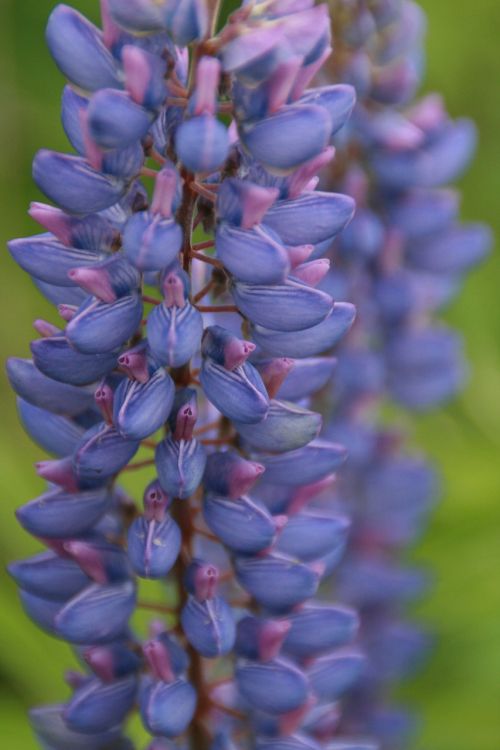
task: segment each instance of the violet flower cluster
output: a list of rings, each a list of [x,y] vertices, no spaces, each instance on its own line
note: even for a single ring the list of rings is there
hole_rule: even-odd
[[[320,77],[321,82],[348,81],[356,87],[357,101],[352,117],[337,139],[338,157],[324,184],[352,195],[357,202],[356,216],[328,253],[334,268],[321,288],[357,304],[357,321],[340,346],[334,388],[330,397],[330,422],[324,436],[344,443],[350,457],[337,482],[339,509],[350,509],[352,524],[347,553],[338,571],[336,594],[358,609],[361,621],[359,643],[367,657],[367,668],[348,699],[341,725],[343,731],[369,733],[386,749],[404,748],[417,723],[411,713],[391,700],[394,684],[411,674],[423,662],[432,637],[405,613],[406,606],[427,591],[428,573],[405,561],[407,549],[420,535],[437,497],[438,483],[433,467],[410,447],[399,418],[388,420],[385,405],[388,400],[411,412],[430,409],[453,396],[463,383],[466,372],[460,336],[439,320],[439,314],[460,289],[463,278],[487,254],[491,241],[489,229],[483,225],[458,223],[459,195],[449,186],[465,169],[475,149],[476,135],[473,124],[466,119],[451,120],[439,95],[416,96],[422,76],[425,17],[419,6],[410,0],[335,0],[331,3],[335,54]]]
[[[350,521],[333,504],[332,479],[345,458],[345,447],[329,439],[310,401],[330,380],[336,360],[327,355],[354,322],[354,307],[317,287],[330,269],[324,253],[353,216],[354,202],[350,196],[317,190],[319,171],[333,159],[332,136],[345,125],[355,102],[354,89],[348,85],[307,88],[331,52],[329,10],[308,0],[282,0],[242,5],[219,31],[216,4],[203,0],[102,0],[102,31],[66,5],[56,6],[47,25],[48,48],[68,82],[62,97],[62,123],[74,153],[38,152],[33,165],[34,182],[53,204],[33,203],[29,212],[43,233],[9,243],[11,255],[58,310],[59,322],[34,321],[39,338],[31,343],[32,359],[11,359],[7,368],[25,430],[52,458],[36,464],[48,490],[17,509],[18,520],[47,550],[10,566],[26,613],[42,628],[72,645],[82,669],[67,676],[73,694],[65,703],[33,709],[30,720],[42,747],[50,750],[129,750],[124,722],[135,709],[152,738],[148,750],[258,748],[262,750],[374,750],[370,739],[350,739],[339,731],[339,698],[360,677],[365,660],[356,645],[357,613],[317,591],[341,559]],[[121,474],[136,468],[149,472],[140,511],[117,483]],[[164,581],[165,602],[143,602],[137,592],[140,578]],[[135,609],[158,609],[145,639],[131,621]],[[148,193],[140,179],[155,182]]]

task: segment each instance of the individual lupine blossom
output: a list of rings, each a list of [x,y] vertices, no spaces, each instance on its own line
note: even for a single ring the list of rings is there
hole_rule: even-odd
[[[357,321],[340,346],[334,388],[330,397],[330,420],[324,435],[347,446],[349,460],[337,479],[338,509],[351,509],[352,525],[347,554],[338,569],[336,594],[360,611],[360,643],[367,657],[367,668],[349,697],[340,726],[344,732],[369,733],[387,750],[404,748],[415,727],[415,717],[406,709],[393,703],[391,692],[395,683],[413,673],[426,656],[432,641],[430,634],[410,620],[404,609],[427,590],[428,573],[405,561],[407,549],[419,537],[437,497],[438,483],[433,466],[409,447],[399,419],[392,425],[381,410],[388,399],[410,412],[431,409],[455,394],[462,386],[466,369],[459,335],[439,321],[440,312],[458,292],[465,274],[486,256],[490,243],[490,232],[484,225],[459,223],[459,195],[449,185],[461,174],[473,154],[476,138],[474,125],[466,119],[451,120],[438,94],[417,97],[423,64],[424,14],[417,4],[408,0],[332,0],[331,5],[335,53],[318,78],[318,82],[347,81],[356,87],[357,101],[351,118],[336,140],[337,158],[323,185],[351,194],[357,201],[356,216],[328,253],[334,271],[326,276],[320,288],[357,305]]]
[[[34,321],[39,337],[31,345],[32,359],[10,359],[8,370],[25,430],[52,458],[36,464],[48,490],[18,509],[18,520],[47,550],[10,566],[26,613],[44,630],[70,643],[82,667],[67,676],[73,695],[63,704],[33,709],[30,719],[41,746],[49,750],[129,750],[124,723],[135,709],[152,738],[148,750],[233,750],[238,747],[265,750],[373,750],[373,742],[339,733],[339,699],[364,671],[363,656],[356,645],[357,613],[317,590],[341,559],[350,521],[332,505],[332,481],[345,456],[344,447],[326,436],[320,415],[309,409],[311,397],[330,381],[335,361],[330,352],[354,322],[354,307],[317,288],[330,267],[322,252],[353,217],[353,198],[317,189],[319,171],[333,158],[332,136],[345,125],[354,104],[354,90],[348,85],[307,88],[330,53],[330,24],[326,5],[280,0],[241,6],[219,32],[213,4],[198,0],[102,0],[102,31],[66,5],[56,6],[47,25],[48,48],[68,82],[62,97],[62,124],[75,153],[38,152],[33,165],[34,181],[53,204],[34,203],[29,212],[44,232],[9,244],[12,256],[59,311],[59,322]],[[117,483],[120,473],[142,467],[149,472],[140,510]],[[143,602],[136,591],[141,578],[164,581],[166,603]],[[144,641],[130,621],[135,609],[158,609]],[[140,180],[155,180],[149,194]]]

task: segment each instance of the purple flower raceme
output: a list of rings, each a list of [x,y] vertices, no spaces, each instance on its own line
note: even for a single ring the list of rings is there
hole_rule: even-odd
[[[459,336],[439,321],[439,312],[456,294],[466,273],[485,257],[490,243],[490,231],[482,225],[458,223],[458,193],[449,187],[471,159],[475,144],[475,127],[467,120],[450,120],[438,95],[416,96],[423,65],[424,14],[412,0],[331,1],[334,40],[338,53],[317,77],[326,90],[338,81],[349,82],[357,89],[357,102],[350,120],[335,141],[343,168],[322,179],[323,187],[348,193],[356,199],[357,215],[327,253],[334,270],[325,277],[320,288],[357,304],[357,321],[336,352],[338,360],[325,437],[345,444],[350,459],[339,475],[336,489],[338,509],[351,512],[351,531],[347,552],[338,570],[336,594],[357,609],[360,617],[360,643],[367,657],[367,669],[349,695],[340,724],[341,731],[369,733],[387,750],[404,747],[415,720],[407,710],[388,701],[391,685],[412,673],[429,650],[430,635],[406,616],[405,606],[426,591],[427,574],[402,562],[406,550],[420,535],[438,494],[435,471],[424,458],[411,452],[400,429],[381,418],[380,407],[389,399],[410,412],[428,409],[453,396],[464,382],[465,368]]]
[[[48,549],[10,567],[27,614],[44,630],[71,643],[82,667],[67,678],[73,693],[67,703],[35,709],[30,717],[41,746],[50,750],[130,750],[123,724],[136,709],[151,736],[150,750],[260,748],[270,750],[373,749],[373,742],[340,733],[340,699],[366,672],[364,657],[355,642],[359,619],[352,608],[330,601],[325,580],[338,565],[347,542],[349,518],[332,503],[334,475],[346,458],[344,446],[331,438],[311,398],[329,383],[337,361],[330,354],[354,322],[354,305],[334,299],[324,284],[333,276],[324,252],[353,217],[354,200],[346,194],[317,190],[319,172],[333,159],[332,136],[346,124],[355,102],[354,88],[343,84],[318,89],[308,87],[331,52],[328,8],[308,1],[243,4],[220,30],[214,4],[201,0],[102,0],[102,30],[65,4],[55,7],[47,27],[48,48],[68,82],[62,95],[62,122],[73,152],[39,151],[32,166],[35,182],[53,204],[33,203],[29,214],[41,225],[41,234],[9,243],[10,253],[57,309],[59,321],[35,321],[39,338],[31,344],[32,359],[10,359],[8,370],[25,430],[50,457],[36,466],[48,489],[18,509],[19,522]],[[143,508],[137,508],[117,482],[130,469],[144,470]],[[167,602],[142,602],[139,579],[157,579],[164,584]],[[146,638],[130,619],[140,608],[158,610]],[[155,179],[150,196],[140,178]]]

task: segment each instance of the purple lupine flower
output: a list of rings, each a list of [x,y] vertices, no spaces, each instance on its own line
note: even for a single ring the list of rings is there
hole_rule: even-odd
[[[430,505],[427,467],[413,466],[399,456],[400,442],[385,430],[362,424],[358,403],[383,391],[414,407],[435,400],[456,384],[460,347],[436,324],[416,331],[411,314],[436,310],[453,293],[456,280],[481,256],[487,236],[481,227],[456,227],[454,198],[434,190],[464,165],[473,137],[469,124],[447,121],[434,99],[400,112],[396,105],[409,103],[418,77],[421,16],[412,4],[375,3],[366,14],[351,4],[340,33],[353,54],[339,56],[334,85],[320,71],[331,52],[328,8],[308,1],[243,4],[219,31],[215,8],[204,0],[102,0],[102,31],[66,5],[56,6],[46,27],[49,49],[68,82],[62,97],[62,123],[75,154],[39,151],[32,166],[35,183],[57,206],[33,204],[29,212],[45,233],[9,243],[10,253],[59,311],[60,326],[39,319],[31,360],[11,359],[7,367],[27,433],[54,458],[37,463],[37,472],[50,483],[46,493],[18,508],[19,520],[49,551],[11,566],[26,613],[45,630],[70,642],[81,656],[83,672],[69,675],[73,694],[66,704],[34,710],[31,723],[43,747],[131,750],[122,725],[136,704],[154,750],[170,750],[181,734],[192,750],[233,750],[240,746],[277,750],[373,750],[373,742],[349,734],[380,734],[398,718],[372,708],[380,686],[408,669],[426,645],[420,633],[397,618],[389,605],[415,595],[424,585],[419,571],[395,569],[392,558],[414,535]],[[331,139],[356,140],[356,163],[343,158],[333,192],[316,189],[335,153]],[[147,470],[142,511],[117,487],[118,476],[129,469]],[[340,562],[347,543],[349,556],[340,569],[338,591],[361,612],[324,598],[318,589]],[[139,577],[167,582],[169,603],[143,603],[137,593]],[[142,641],[129,618],[142,605],[170,618],[151,622],[148,640]],[[379,78],[371,82],[367,40],[391,23],[378,54]],[[331,352],[354,324],[355,308],[347,296],[359,304],[360,316],[337,361]],[[345,442],[353,455],[335,492],[333,479],[346,460]],[[410,510],[399,497],[410,485],[414,502]],[[155,180],[151,198],[140,182],[142,175]],[[325,257],[337,236],[338,263]],[[332,373],[338,376],[338,392],[328,394]],[[375,176],[372,188],[363,175],[369,168]],[[382,342],[373,352],[364,341]],[[379,109],[365,106],[370,95]]]
[[[325,435],[346,445],[350,457],[337,482],[338,510],[348,509],[352,515],[348,550],[338,572],[337,595],[359,609],[361,642],[367,659],[361,678],[350,691],[339,729],[373,734],[384,750],[403,746],[412,725],[406,710],[388,703],[387,696],[390,685],[411,673],[429,650],[430,637],[421,627],[408,621],[403,607],[424,592],[427,578],[420,570],[403,567],[400,555],[421,533],[436,496],[436,474],[424,459],[409,455],[404,436],[377,417],[377,407],[390,398],[409,410],[427,409],[452,396],[462,385],[465,370],[459,337],[437,320],[438,313],[458,291],[463,275],[486,254],[490,240],[487,227],[458,224],[458,195],[446,186],[458,176],[471,158],[475,141],[474,126],[466,120],[451,121],[438,95],[416,98],[422,67],[422,38],[425,21],[422,11],[414,2],[377,2],[341,3],[343,16],[332,15],[335,34],[343,62],[319,74],[322,84],[350,81],[357,90],[358,98],[351,119],[334,143],[346,158],[344,169],[324,179],[321,185],[348,193],[356,199],[357,215],[329,252],[335,272],[327,275],[320,287],[334,295],[340,293],[358,307],[356,323],[337,351],[336,385]],[[312,663],[312,673],[326,685]]]

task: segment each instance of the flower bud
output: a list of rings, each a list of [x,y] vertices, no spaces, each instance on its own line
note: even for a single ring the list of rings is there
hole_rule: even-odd
[[[307,675],[314,693],[323,701],[335,701],[358,681],[365,667],[365,657],[358,651],[354,649],[346,649],[335,652],[331,655],[324,656],[317,659],[308,670]]]
[[[77,11],[65,5],[58,5],[51,14],[46,31],[46,40],[53,58],[63,74],[73,83],[84,90],[93,91],[107,86],[114,87],[120,87],[117,65],[110,52],[105,48],[100,31]]]
[[[260,162],[271,172],[281,173],[295,169],[320,153],[328,143],[332,129],[332,123],[329,113],[324,107],[302,104],[282,107],[278,112],[251,125],[243,126],[241,133],[242,142],[256,160]],[[315,139],[307,137],[311,131],[315,133]]]
[[[223,181],[218,192],[216,204],[217,214],[219,219],[233,226],[248,230],[261,224],[268,211],[276,201],[279,195],[279,190],[273,187],[265,187],[248,181],[230,177]]]
[[[79,644],[92,644],[108,643],[126,634],[128,620],[134,610],[136,602],[136,594],[134,585],[130,580],[121,584],[107,585],[103,586],[95,584],[88,587],[75,597],[67,602],[57,615],[55,619],[55,626],[58,634],[69,642]]]
[[[253,327],[252,334],[254,341],[266,352],[274,356],[291,357],[295,358],[310,357],[330,349],[337,344],[349,329],[353,323],[356,311],[353,305],[349,303],[335,303],[330,313],[319,323],[307,329],[289,332],[272,329],[258,325]]]
[[[206,459],[204,446],[195,439],[187,440],[175,440],[171,438],[167,438],[157,445],[155,456],[156,468],[161,486],[168,495],[184,499],[189,497],[197,488],[202,480]]]
[[[305,561],[318,559],[326,555],[334,555],[336,560],[340,560],[345,549],[350,522],[346,516],[333,516],[316,513],[300,513],[289,518],[288,523],[280,535],[276,549],[285,554]]]
[[[152,733],[163,737],[172,738],[182,734],[192,720],[196,707],[197,699],[195,690],[189,683],[182,679],[178,679],[168,684],[160,681],[145,680],[140,691],[140,713],[145,727]]]
[[[130,0],[124,5],[121,0],[108,0],[109,6],[109,11],[114,22],[115,22],[124,29],[131,32],[150,32],[163,30],[164,26],[165,0],[156,1],[152,0]]]
[[[359,619],[355,611],[346,607],[319,605],[305,605],[305,607],[287,616],[290,626],[284,642],[284,651],[297,659],[307,659],[319,655],[353,640],[359,624]]]
[[[90,668],[103,683],[110,683],[137,671],[140,665],[140,660],[138,656],[126,646],[123,643],[118,642],[99,646],[92,646],[84,649],[82,654],[85,661]]]
[[[122,48],[122,61],[124,68],[126,88],[132,100],[148,110],[157,110],[164,102],[167,92],[165,81],[166,65],[164,60],[130,43]]]
[[[38,340],[31,343],[31,349],[36,367],[49,378],[73,385],[84,385],[94,382],[110,372],[116,364],[116,353],[108,352],[101,354],[84,354],[72,348],[64,337],[57,336]]]
[[[128,296],[124,296],[109,304],[91,298],[83,304],[66,327],[66,335],[70,343],[82,353],[91,354],[103,354],[118,348],[122,345],[131,337],[138,327],[142,318],[143,305],[139,294],[133,293]]]
[[[91,391],[76,387],[70,384],[56,381],[51,379],[38,370],[31,360],[11,357],[6,362],[7,374],[11,385],[17,394],[24,400],[35,406],[53,413],[73,416],[81,413],[92,407],[93,400]]]
[[[238,581],[257,601],[260,605],[272,612],[281,613],[286,611],[303,602],[315,594],[318,587],[321,574],[318,569],[292,560],[283,556],[269,555],[264,557],[249,559],[241,557],[236,559],[235,568]]]
[[[330,380],[337,364],[337,360],[333,357],[315,357],[295,360],[293,366],[277,392],[278,397],[291,401],[297,401],[321,390]]]
[[[247,497],[241,497],[237,500],[233,500],[209,495],[204,498],[203,509],[203,517],[210,530],[232,551],[242,554],[255,554],[269,547],[272,543],[277,531],[281,526],[282,519],[273,519],[266,509]]]
[[[331,126],[330,137],[342,128],[350,118],[356,99],[356,94],[355,90],[352,86],[344,84],[339,84],[310,89],[300,98],[300,103],[319,106],[325,108],[330,116]]]
[[[48,452],[58,456],[66,456],[72,453],[80,441],[84,431],[72,420],[40,408],[18,398],[17,405],[20,419],[25,430],[34,442]]]
[[[235,500],[248,492],[264,471],[264,466],[255,462],[246,460],[233,451],[211,453],[208,457],[203,479],[206,492],[211,493]]]
[[[131,573],[126,554],[121,547],[107,542],[97,541],[71,540],[63,543],[64,551],[79,564],[82,570],[95,582],[103,585],[109,583],[121,582],[129,578]]]
[[[284,284],[266,285],[247,284],[242,282],[235,282],[231,288],[234,299],[238,307],[252,323],[279,331],[298,331],[310,328],[322,322],[332,310],[333,301],[329,295],[319,290],[314,289],[294,278],[290,277]]]
[[[35,536],[53,538],[67,538],[81,534],[89,530],[108,509],[110,502],[110,497],[106,489],[75,493],[73,494],[57,489],[51,490],[17,509],[16,515],[22,526]]]
[[[202,0],[177,0],[174,2],[167,0],[166,5],[166,12],[165,19],[167,28],[175,43],[181,47],[184,47],[193,42],[202,39],[206,36],[208,29],[208,15],[206,3]]]
[[[275,659],[279,654],[291,625],[288,620],[273,620],[246,616],[238,622],[235,649],[239,655],[248,659],[266,662]]]
[[[109,727],[103,732],[96,734],[84,734],[76,732],[68,727],[63,716],[65,707],[57,704],[52,706],[45,706],[31,709],[29,714],[31,723],[36,736],[41,745],[58,750],[88,750],[93,746],[105,746],[111,743],[121,750],[132,750],[124,744],[124,738],[120,738],[121,730],[120,726]]]
[[[46,551],[24,560],[11,563],[7,570],[21,588],[37,597],[62,602],[70,598],[78,593],[89,584],[89,579],[77,564],[70,559],[58,556],[51,551]]]
[[[125,296],[139,289],[140,283],[140,276],[134,267],[121,255],[116,254],[102,262],[84,267],[75,267],[69,270],[68,277],[90,294],[107,303],[115,302],[117,298]]]
[[[97,679],[91,679],[76,691],[64,710],[64,718],[70,729],[85,733],[96,733],[104,731],[110,726],[120,723],[133,706],[137,690],[137,679],[133,676],[128,676],[109,683],[103,683]]]
[[[349,197],[344,195],[317,191],[311,192],[307,191],[292,201],[278,201],[266,214],[264,223],[278,234],[285,244],[296,245],[316,244],[333,237],[341,231],[352,218],[354,211],[354,201]],[[309,219],[312,214],[315,218],[313,225]]]
[[[134,380],[124,380],[118,387],[114,395],[113,420],[117,429],[123,437],[132,440],[142,440],[155,432],[165,423],[171,410],[174,399],[175,388],[172,380],[168,373],[162,368],[158,368],[145,384]]]
[[[308,695],[308,686],[306,678],[299,668],[290,663],[279,660],[276,660],[261,664],[247,663],[236,668],[236,677],[238,688],[242,696],[254,709],[258,709],[270,714],[285,714],[298,708],[306,702]]]
[[[169,420],[169,424],[172,434],[173,440],[192,440],[194,426],[196,422],[198,412],[197,405],[197,394],[195,390],[190,388],[183,388],[177,390],[175,394],[173,407],[170,413]]]
[[[134,520],[129,529],[128,536],[128,557],[136,574],[145,578],[160,578],[165,576],[174,565],[181,547],[181,534],[179,528],[168,514],[162,521],[148,520],[143,517]]]
[[[290,268],[289,257],[285,248],[276,234],[264,226],[258,225],[250,229],[232,226],[226,223],[221,223],[216,232],[215,244],[217,256],[228,270],[237,280],[253,284],[277,284],[284,281]]]
[[[155,307],[149,315],[147,328],[148,340],[151,351],[159,363],[171,367],[180,367],[188,362],[197,350],[203,329],[202,315],[188,302],[182,298],[171,304],[165,302]],[[180,306],[177,301],[183,301]]]
[[[36,183],[42,192],[65,210],[77,214],[84,214],[102,211],[116,203],[122,196],[125,190],[125,184],[122,180],[109,177],[92,168],[87,161],[80,157],[58,153],[46,150],[40,150],[35,157],[33,164],[33,176]]]
[[[318,481],[340,467],[346,458],[346,452],[343,446],[322,440],[314,440],[304,447],[297,450],[278,455],[264,456],[260,459],[266,470],[265,477],[266,482],[281,484],[288,486],[299,486]]]
[[[197,601],[202,602],[215,597],[219,578],[219,571],[217,567],[200,559],[194,559],[187,568],[184,578],[184,584],[189,593],[193,595]]]
[[[140,446],[138,441],[124,439],[114,428],[108,426],[103,423],[99,423],[85,433],[74,455],[73,464],[76,475],[80,481],[92,484],[105,482],[108,478],[119,472],[130,460],[135,454]]]
[[[184,121],[177,130],[175,140],[176,151],[183,165],[189,170],[193,172],[209,173],[214,171],[223,164],[227,157],[229,150],[229,138],[227,128],[212,115],[204,114]],[[200,2],[203,0],[186,0],[186,2]]]
[[[292,403],[271,400],[268,414],[265,420],[256,424],[235,423],[236,428],[246,443],[255,449],[280,453],[298,449],[303,447],[316,438],[321,428],[322,419],[320,414],[302,408]]]
[[[236,629],[232,609],[222,598],[217,596],[201,601],[190,595],[181,613],[181,622],[184,633],[190,644],[203,656],[207,658],[213,658],[229,653],[233,647],[236,635]]]
[[[102,149],[122,149],[129,146],[146,135],[152,120],[151,114],[131,98],[128,93],[111,88],[103,88],[93,95],[88,106],[88,130],[93,141]]]
[[[200,376],[200,381],[207,396],[217,409],[228,418],[242,423],[257,423],[266,417],[269,407],[269,401],[265,387],[257,370],[248,362],[230,371],[210,358],[206,357],[203,361]]]
[[[51,235],[42,234],[26,238],[17,239],[8,243],[8,247],[11,254],[20,267],[31,275],[48,283],[63,286],[69,286],[75,283],[68,275],[69,270],[76,266],[92,266],[102,257],[93,252],[66,246],[54,239]]]

